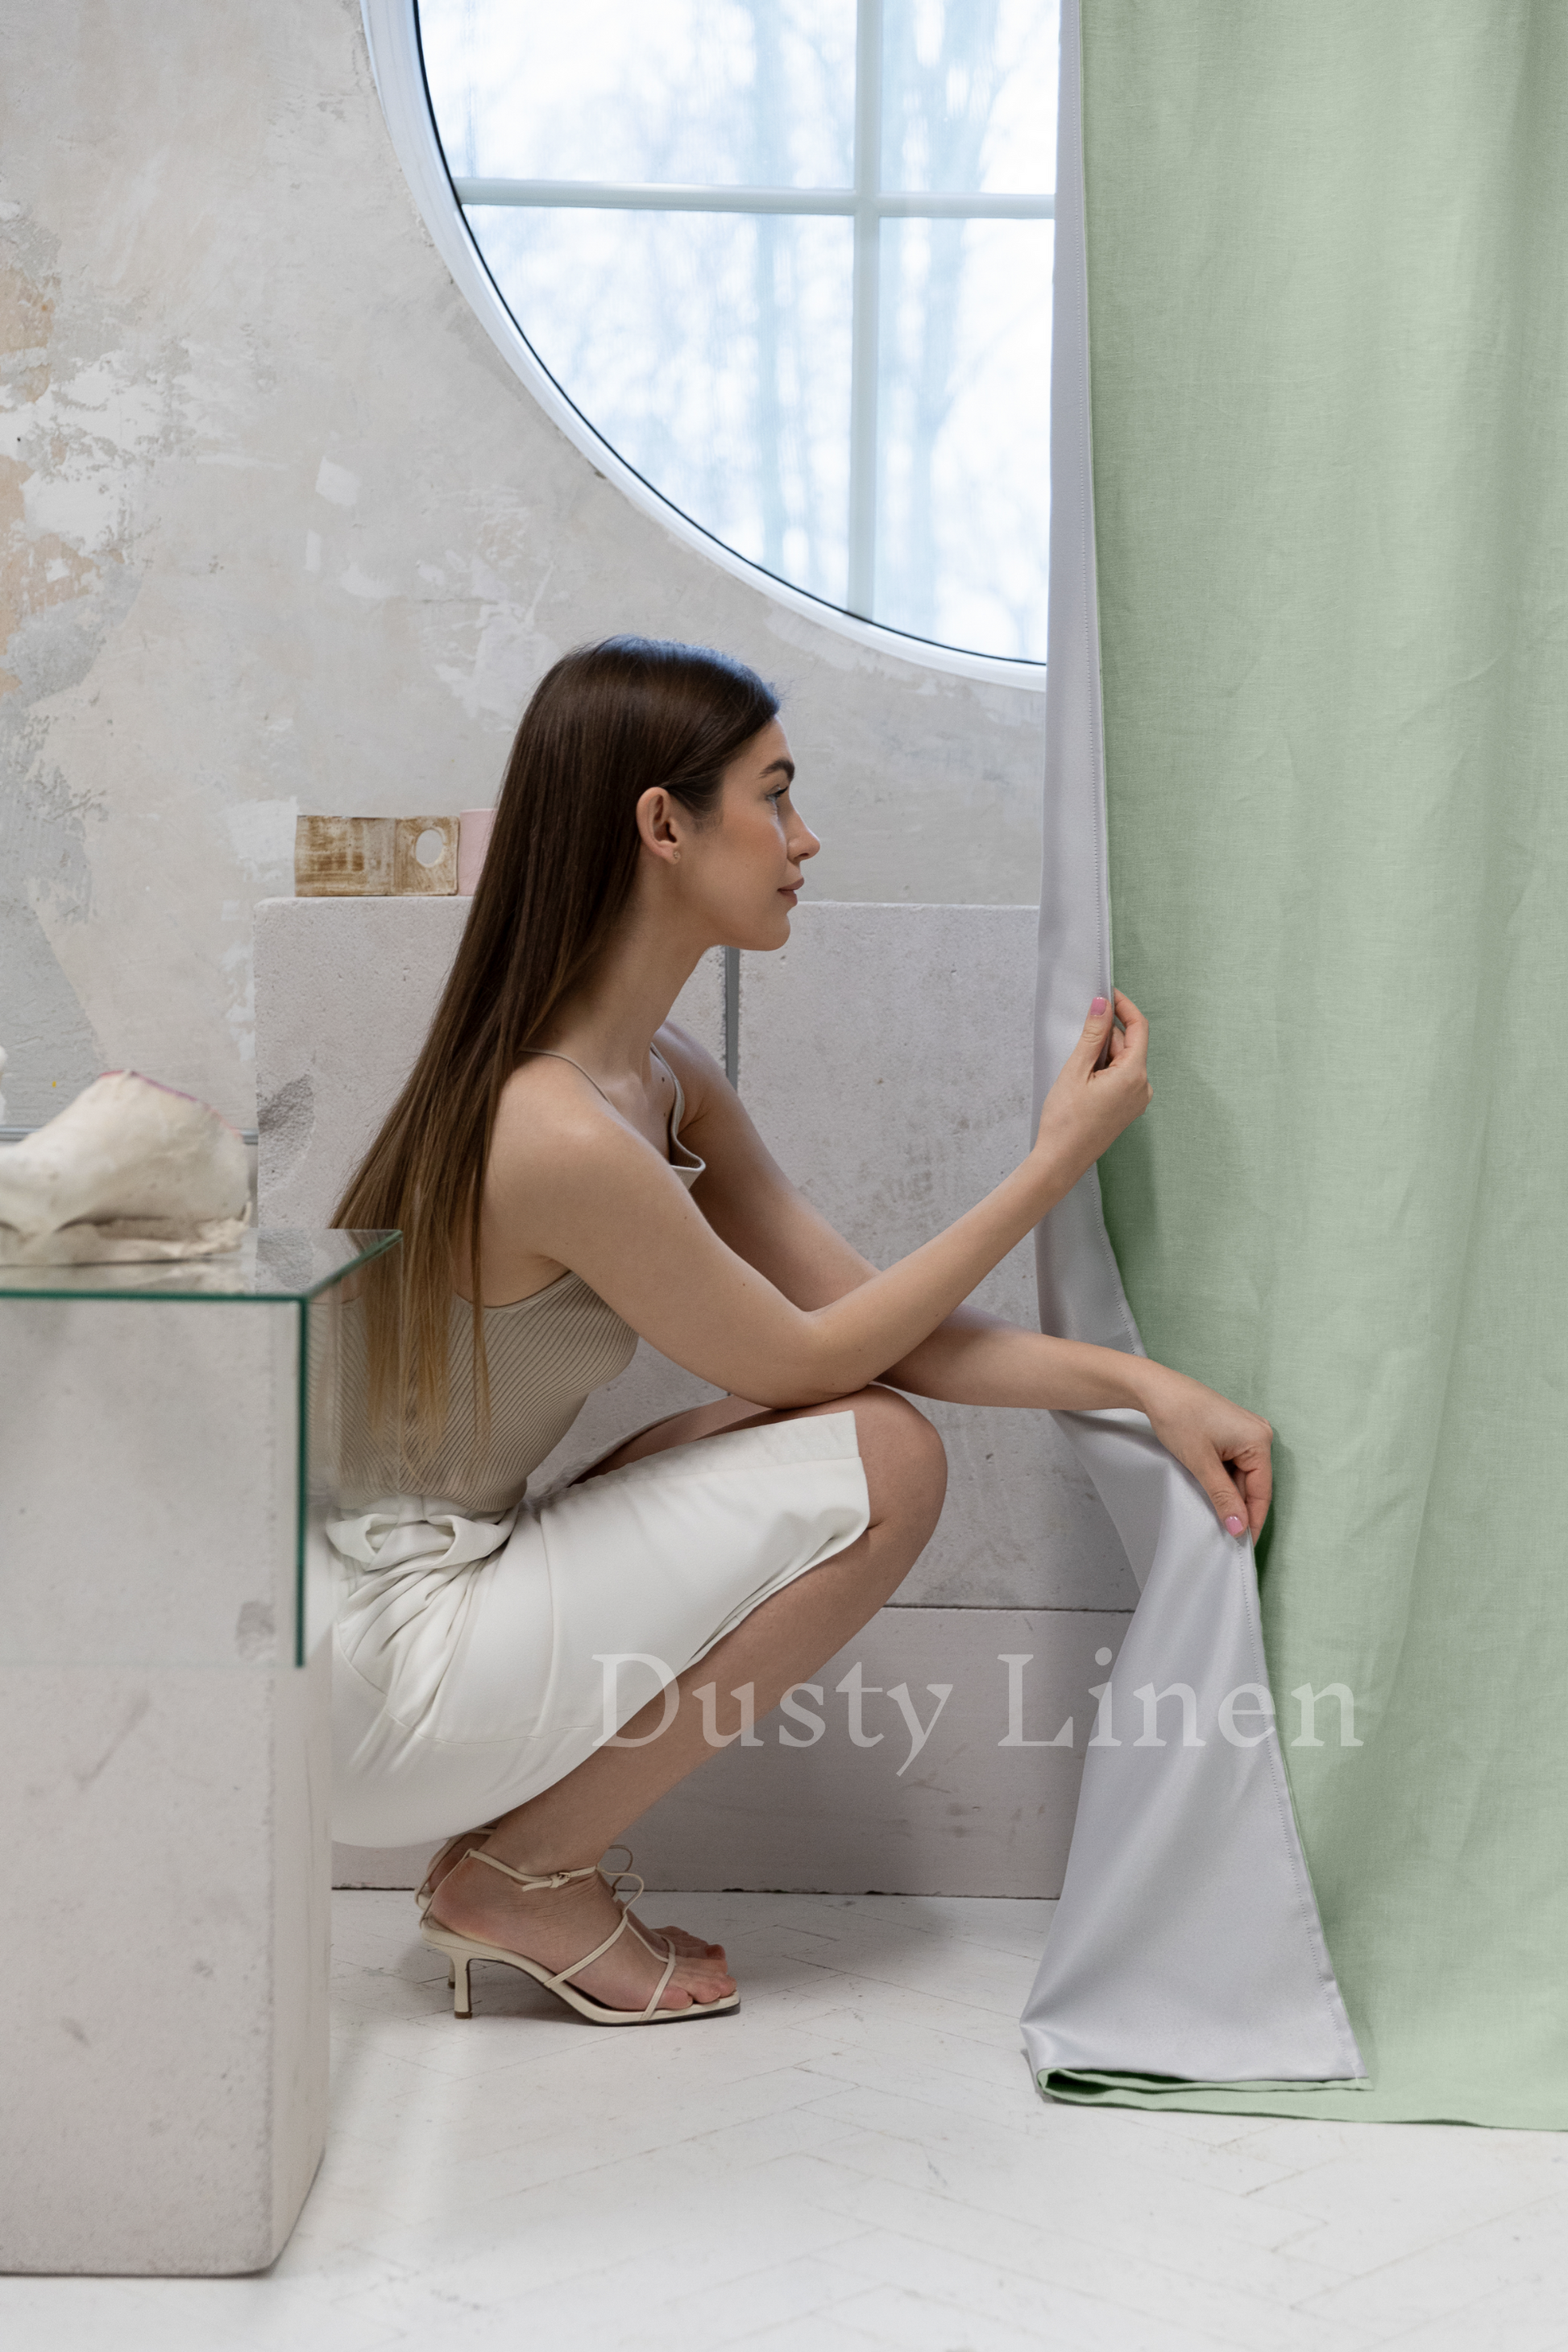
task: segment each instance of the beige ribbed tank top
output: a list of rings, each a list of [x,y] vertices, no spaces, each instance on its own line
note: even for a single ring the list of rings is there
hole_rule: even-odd
[[[541,1290],[513,1303],[482,1310],[489,1392],[489,1427],[485,1444],[479,1447],[471,1306],[454,1293],[449,1319],[449,1407],[443,1435],[436,1448],[398,1468],[368,1442],[363,1406],[369,1390],[362,1318],[353,1305],[343,1310],[343,1426],[341,1465],[343,1499],[368,1500],[396,1491],[442,1498],[468,1516],[492,1517],[521,1500],[531,1473],[564,1437],[589,1394],[625,1370],[635,1353],[638,1335],[582,1277],[569,1270]],[[678,1140],[686,1106],[679,1076],[670,1070],[676,1092],[668,1129],[669,1165],[689,1190],[706,1164]]]

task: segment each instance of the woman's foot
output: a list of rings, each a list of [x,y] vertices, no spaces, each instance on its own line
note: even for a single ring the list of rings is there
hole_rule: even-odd
[[[568,1968],[612,1932],[620,1909],[601,1875],[531,1893],[478,1864],[454,1860],[443,1872],[427,1915],[434,1924],[520,1954],[554,1971]],[[572,1979],[573,1985],[611,2008],[638,2010],[647,2004],[665,1965],[629,1934],[621,1936],[603,1958]],[[679,1957],[659,2007],[679,2010],[720,2000],[734,1991],[734,1981],[725,1969],[723,1949],[674,1928],[645,1931],[657,1948],[665,1937]]]
[[[421,1893],[427,1888],[431,1897],[457,1864],[476,1847],[483,1847],[495,1824],[489,1824],[452,1838],[437,1853],[429,1865]],[[708,1942],[672,1924],[652,1930],[634,1911],[631,1917],[643,1931],[656,1938],[662,1937],[683,1957],[716,1964],[718,1973],[723,1974],[726,1954],[723,1945]],[[439,1924],[453,1924],[440,1919]]]
[[[473,1848],[482,1848],[495,1824],[491,1823],[450,1838],[432,1858],[418,1893],[418,1898],[422,1905],[426,1905],[443,1880],[460,1859]]]

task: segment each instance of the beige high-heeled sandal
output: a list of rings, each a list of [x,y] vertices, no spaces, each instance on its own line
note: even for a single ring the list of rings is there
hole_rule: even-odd
[[[738,2011],[740,1990],[711,2003],[694,2002],[686,2009],[668,2010],[658,2007],[680,1958],[666,1937],[657,1947],[630,1916],[630,1906],[646,1891],[642,1878],[625,1869],[607,1881],[620,1913],[616,1927],[595,1948],[564,1969],[552,1972],[524,1955],[465,1936],[424,1916],[419,1928],[423,1941],[447,1957],[456,2018],[472,2016],[469,1969],[474,1959],[492,1960],[524,1973],[590,2022],[601,2025],[637,2025],[685,2021]],[[614,2009],[576,1988],[570,1980],[604,1956],[627,1929],[653,1958],[664,1961],[663,1970],[643,2011]],[[523,1874],[475,1847],[464,1858],[481,1862],[531,1892],[552,1889],[601,1874],[598,1864],[542,1875]],[[624,1878],[635,1879],[635,1892],[623,1897],[617,1889]]]

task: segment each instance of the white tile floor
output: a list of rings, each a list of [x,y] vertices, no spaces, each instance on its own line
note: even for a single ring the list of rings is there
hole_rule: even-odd
[[[1568,2136],[1072,2110],[1034,2094],[1016,2031],[1051,1906],[1025,1902],[745,1895],[657,1897],[644,1913],[723,1937],[745,1988],[742,2015],[689,2029],[610,2034],[577,2024],[517,1976],[477,1970],[479,2016],[453,2023],[442,1966],[415,1941],[408,1895],[337,1895],[333,2126],[326,2161],[292,2242],[268,2275],[242,2281],[0,2280],[0,2340],[9,2352],[1227,2352],[1399,2346],[1402,2352],[1542,2352],[1568,2345]]]

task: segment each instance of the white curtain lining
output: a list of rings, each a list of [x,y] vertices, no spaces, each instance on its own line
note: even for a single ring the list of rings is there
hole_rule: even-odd
[[[1298,1833],[1278,1734],[1241,1747],[1220,1728],[1226,1696],[1268,1683],[1252,1547],[1225,1535],[1198,1484],[1159,1445],[1142,1414],[1099,1412],[1058,1416],[1117,1527],[1142,1594],[1100,1704],[1099,1738],[1089,1748],[1063,1892],[1022,2028],[1035,2071],[1145,2075],[1205,2083],[1362,2080],[1365,2070],[1331,1967]],[[1110,927],[1092,481],[1079,0],[1063,0],[1052,370],[1051,509],[1045,825],[1037,1007],[1037,1103],[1077,1042],[1091,997],[1111,984]],[[1092,1170],[1039,1227],[1037,1255],[1041,1328],[1058,1335],[1143,1353],[1103,1221],[1098,1179]],[[1191,1688],[1198,1745],[1184,1745],[1179,1699],[1160,1709],[1164,1746],[1137,1745],[1145,1717],[1140,1689]],[[1260,1721],[1243,1697],[1230,1729],[1248,1738]]]

